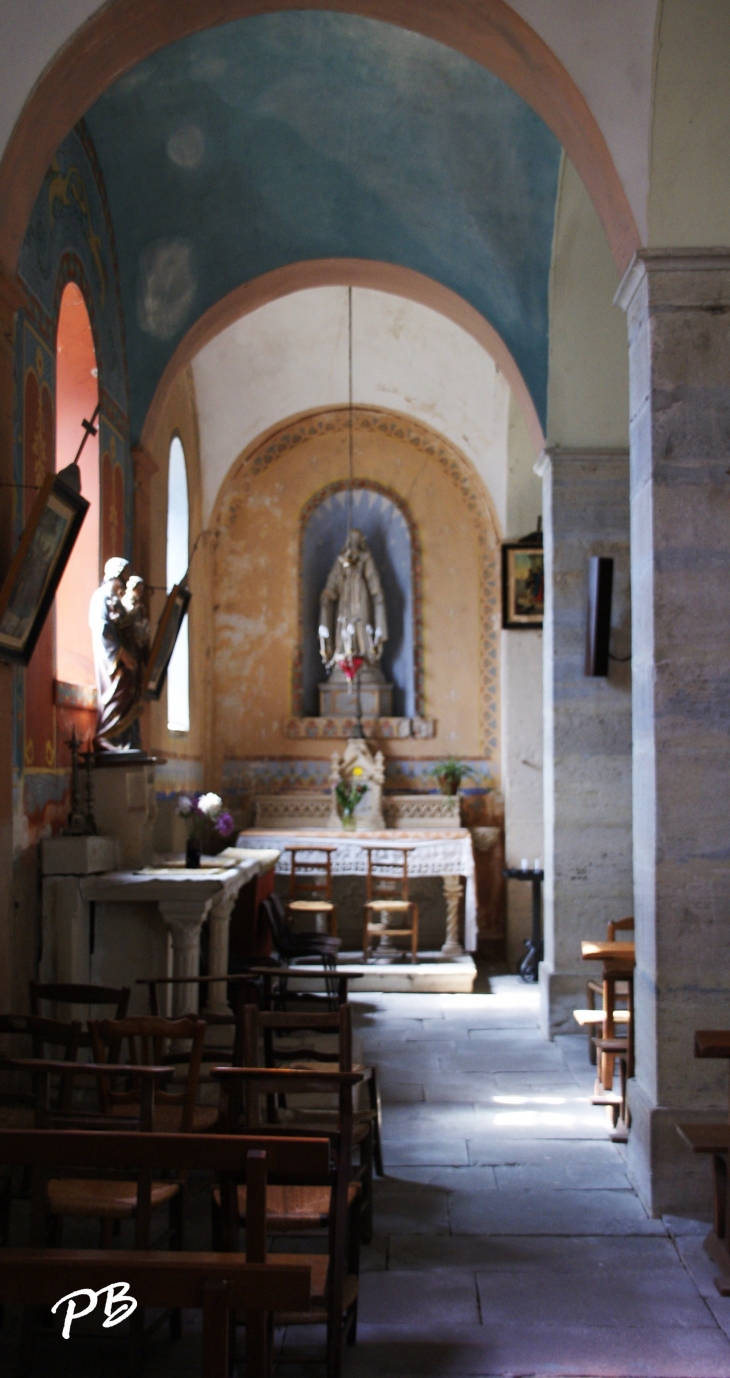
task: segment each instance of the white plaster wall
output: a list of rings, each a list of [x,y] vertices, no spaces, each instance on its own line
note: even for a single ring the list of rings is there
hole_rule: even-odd
[[[630,203],[642,240],[647,236],[654,41],[658,0],[571,0],[512,0],[512,6],[546,42],[567,69],[590,107],[603,134]],[[679,0],[689,15],[695,9],[694,0]],[[721,8],[717,0],[709,0],[709,4]]]
[[[202,349],[193,362],[200,432],[204,517],[207,522],[220,486],[234,460],[257,437],[286,418],[306,410],[348,402],[348,314],[347,287],[309,288],[269,303],[230,326]],[[488,353],[461,327],[421,304],[379,291],[353,289],[353,402],[388,407],[427,423],[453,442],[471,460],[490,493],[501,530],[505,528],[507,513],[507,441],[510,388]]]
[[[516,867],[526,856],[531,866],[536,859],[544,860],[543,810],[542,632],[526,631],[503,631],[501,638],[501,680],[503,751],[503,785],[505,800],[505,858],[507,867]],[[511,880],[507,884],[507,961],[513,971],[520,956],[524,954],[524,940],[531,932],[531,885]]]
[[[538,517],[542,509],[542,482],[533,469],[538,457],[522,413],[515,400],[514,395],[510,393],[508,421],[507,456],[507,518],[505,528],[505,539],[512,540],[517,539],[536,530]]]
[[[730,4],[723,0],[663,0],[658,35],[654,121],[653,125],[651,191],[649,211],[649,243],[661,247],[669,245],[697,247],[730,245]]]
[[[621,447],[628,444],[628,345],[624,313],[612,303],[618,284],[616,269],[600,222],[581,180],[569,160],[563,157],[558,194],[551,274],[548,404],[548,444],[566,447],[585,446]]]
[[[588,102],[603,133],[629,198],[641,234],[645,234],[654,28],[656,0],[538,0],[513,0],[512,7],[534,28],[562,62]],[[0,10],[0,151],[4,149],[21,109],[45,67],[86,18],[103,7],[93,0],[3,0]],[[696,8],[698,0],[680,0],[690,16]],[[700,0],[706,7],[724,8],[723,0]],[[59,129],[59,143],[69,130]]]
[[[102,7],[94,0],[1,0],[0,9],[0,150],[4,150],[22,108],[43,71],[85,20]],[[59,144],[69,131],[64,128],[59,130]]]

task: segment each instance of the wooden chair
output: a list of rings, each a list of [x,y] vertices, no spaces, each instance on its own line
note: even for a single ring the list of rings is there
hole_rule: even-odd
[[[335,1168],[327,1185],[323,1181],[303,1183],[301,1190],[277,1197],[268,1191],[266,1229],[270,1232],[310,1231],[313,1215],[327,1229],[328,1254],[297,1254],[312,1267],[312,1299],[309,1311],[276,1316],[280,1324],[327,1324],[327,1378],[341,1378],[343,1343],[355,1344],[356,1335],[359,1262],[359,1184],[351,1182],[352,1120],[352,1089],[362,1078],[357,1074],[222,1067],[213,1072],[221,1081],[227,1106],[226,1121],[229,1134],[261,1131],[261,1098],[308,1094],[337,1094],[339,1112],[339,1132],[331,1137]],[[238,1188],[238,1218],[246,1219],[247,1199]],[[291,1133],[287,1126],[266,1125],[265,1134]],[[315,1192],[320,1201],[320,1210],[315,1207]]]
[[[74,1063],[83,1037],[82,1024],[77,1020],[67,1023],[34,1015],[0,1015],[0,1034],[30,1039],[28,1051],[33,1059],[42,1059],[55,1055],[63,1062]],[[30,1128],[34,1126],[39,1089],[36,1077],[31,1074],[31,1088],[28,1092],[14,1090],[0,1093],[0,1127]],[[73,1078],[67,1073],[61,1075],[57,1101],[59,1110],[70,1112],[73,1095]],[[48,1088],[43,1091],[48,1101]],[[26,1075],[31,1071],[26,1067]]]
[[[135,1102],[122,1122],[120,1115],[105,1116],[100,1109],[93,1109],[89,1106],[67,1108],[62,1101],[55,1103],[50,1091],[57,1080],[67,1078],[73,1086],[90,1078],[97,1089],[101,1078],[108,1075],[108,1063],[68,1062],[58,1060],[7,1057],[0,1059],[0,1068],[31,1075],[34,1087],[33,1123],[27,1128],[93,1130],[125,1129],[152,1131],[155,1108],[155,1087],[163,1085],[174,1077],[174,1068],[165,1065],[157,1066],[115,1065],[116,1073],[139,1084]]]
[[[127,1011],[131,992],[129,987],[116,988],[90,984],[76,983],[42,983],[33,980],[29,981],[29,990],[31,1013],[37,1016],[41,1015],[41,1004],[45,1001],[56,1007],[60,1005],[80,1006],[84,1008],[83,1021],[90,1017],[92,1008],[113,1007],[113,1017],[117,1019],[125,1018]],[[87,1031],[83,1031],[79,1047],[91,1048],[91,1034]]]
[[[259,996],[261,988],[260,978],[256,975],[246,972],[227,975],[225,979],[233,994],[233,1007],[230,1014],[222,1014],[205,1008],[200,1016],[191,1011],[184,1016],[195,1020],[201,1017],[209,1028],[228,1028],[231,1032],[230,1040],[217,1044],[204,1042],[202,1064],[219,1065],[230,1060],[240,1065],[243,1046],[243,1013],[247,1003]],[[183,983],[189,984],[188,977],[160,978],[138,978],[137,984],[147,986],[151,1017],[161,1017],[159,992]],[[187,1055],[179,1052],[168,1050],[162,1060],[172,1065],[187,1062]],[[222,984],[221,978],[208,976],[195,978],[203,988],[213,983]],[[210,1079],[201,1074],[199,1084]]]
[[[596,1015],[595,1025],[603,1024],[603,983],[591,977],[587,983],[586,990],[588,1011],[594,1011]],[[633,915],[622,919],[607,922],[607,941],[617,941],[617,933],[635,930],[635,921]],[[586,1019],[582,1025],[587,1028],[589,1062],[594,1066],[597,1062],[597,1052],[590,1020]],[[625,1002],[628,998],[628,990],[624,983],[620,983],[616,988],[616,999],[622,1003],[614,1013],[626,1008]],[[611,1064],[611,1078],[613,1081],[613,1064]]]
[[[266,1170],[286,1178],[287,1171],[328,1174],[330,1148],[326,1140],[285,1140],[260,1137],[115,1133],[24,1132],[0,1132],[0,1164],[30,1164],[33,1170],[32,1227],[36,1248],[0,1251],[0,1301],[28,1304],[48,1304],[78,1288],[102,1288],[119,1281],[120,1271],[140,1307],[203,1308],[203,1378],[229,1378],[231,1313],[242,1307],[253,1322],[251,1338],[259,1343],[250,1372],[264,1375],[270,1371],[270,1353],[259,1344],[268,1331],[263,1318],[272,1311],[306,1311],[310,1302],[310,1269],[305,1259],[265,1256]],[[78,1169],[80,1164],[102,1171],[112,1169],[137,1173],[140,1208],[150,1210],[152,1176],[162,1171],[180,1176],[191,1170],[211,1170],[218,1176],[225,1203],[235,1202],[238,1179],[246,1181],[250,1242],[245,1261],[230,1253],[136,1251],[48,1250],[37,1244],[42,1238],[48,1174],[57,1169]],[[23,1328],[21,1359],[26,1372],[31,1367],[33,1327],[26,1323]],[[262,1254],[251,1262],[250,1253]]]
[[[291,863],[288,900],[285,913],[290,920],[296,916],[310,916],[317,920],[321,915],[325,919],[327,932],[332,939],[337,936],[336,907],[332,900],[332,878],[331,869],[332,855],[337,849],[337,844],[319,842],[315,844],[286,846],[284,850],[290,855]]]
[[[190,1017],[174,1020],[151,1016],[143,1016],[119,1021],[90,1021],[95,1060],[110,1065],[119,1060],[126,1041],[129,1050],[128,1061],[131,1065],[164,1065],[167,1041],[191,1041],[190,1051],[185,1054],[187,1073],[184,1084],[179,1091],[160,1091],[155,1109],[154,1128],[159,1131],[190,1133],[211,1130],[218,1120],[218,1106],[196,1105],[206,1027],[205,1021]],[[99,1078],[102,1113],[109,1115],[128,1115],[138,1099],[136,1089],[114,1089],[112,1083],[119,1078],[116,1074]]]
[[[261,909],[270,928],[274,947],[282,965],[292,964],[299,961],[320,961],[329,980],[329,973],[334,973],[341,939],[329,935],[316,932],[295,933],[292,929],[287,914],[278,895],[273,893],[262,902]]]
[[[251,973],[262,980],[261,1008],[267,1012],[276,1009],[285,1010],[289,999],[296,1002],[319,1003],[324,999],[338,1009],[348,1001],[348,990],[350,981],[362,979],[363,973],[337,970],[336,974],[328,975],[323,979],[322,971],[295,967],[252,967]],[[303,982],[325,983],[326,989],[321,995],[316,991],[291,991],[288,984],[290,979],[296,979],[297,985]]]
[[[366,1244],[372,1239],[373,1209],[373,1166],[380,1176],[384,1176],[381,1136],[381,1111],[376,1067],[352,1064],[352,1014],[350,1005],[342,1005],[336,1013],[297,1013],[260,1011],[254,1006],[248,1006],[245,1012],[244,1065],[249,1067],[264,1066],[316,1071],[335,1069],[342,1073],[359,1072],[367,1091],[369,1103],[367,1110],[354,1112],[352,1136],[353,1144],[359,1151],[359,1178],[362,1188],[361,1239]],[[267,1107],[268,1121],[275,1123],[281,1119],[292,1131],[333,1134],[339,1131],[338,1113],[326,1107],[288,1108],[282,1116],[282,1108],[270,1103]],[[334,1040],[334,1048],[322,1047],[322,1039]],[[313,1036],[309,1047],[303,1039]]]
[[[363,928],[363,959],[366,963],[370,954],[372,936],[380,935],[379,951],[395,951],[391,942],[392,937],[409,937],[411,945],[411,962],[417,962],[419,918],[418,906],[409,897],[408,857],[415,847],[395,845],[364,846],[367,856],[366,897]],[[409,927],[393,928],[390,923],[391,914],[409,920]]]

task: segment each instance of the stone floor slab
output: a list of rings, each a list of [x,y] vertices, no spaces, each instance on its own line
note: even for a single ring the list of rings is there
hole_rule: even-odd
[[[664,1378],[730,1378],[730,1346],[721,1330],[671,1328],[660,1338],[655,1327],[569,1327],[533,1325],[527,1319],[518,1325],[472,1327],[434,1326],[415,1337],[411,1328],[367,1325],[360,1327],[358,1345],[347,1358],[347,1378],[454,1378],[512,1378],[527,1374],[531,1378]]]
[[[587,1295],[580,1274],[564,1272],[540,1272],[538,1287],[534,1270],[476,1273],[483,1324],[518,1324],[521,1318],[529,1316],[530,1322],[542,1325],[611,1327],[620,1317],[620,1326],[655,1326],[658,1332],[671,1327],[698,1328],[714,1327],[714,1319],[684,1269],[679,1265],[673,1269],[617,1271],[601,1286],[598,1279]],[[603,1279],[606,1269],[601,1267],[599,1277]]]
[[[661,1222],[648,1217],[633,1191],[609,1191],[601,1189],[582,1192],[572,1190],[555,1191],[543,1190],[507,1194],[499,1191],[472,1195],[470,1199],[454,1193],[448,1202],[452,1233],[519,1235],[524,1234],[573,1235],[660,1234],[664,1232]]]

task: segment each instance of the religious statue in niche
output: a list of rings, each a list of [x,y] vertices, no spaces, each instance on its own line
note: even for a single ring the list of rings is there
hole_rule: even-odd
[[[321,596],[318,632],[321,658],[330,676],[327,682],[319,686],[321,716],[332,717],[353,716],[352,682],[356,675],[360,711],[367,717],[390,716],[392,711],[392,685],[387,684],[379,663],[388,637],[387,617],[381,580],[366,539],[361,531],[352,528],[331,569]]]
[[[96,752],[140,750],[139,719],[143,704],[143,691],[146,661],[149,653],[150,627],[144,604],[144,582],[140,576],[130,574],[128,561],[120,556],[106,561],[102,583],[92,596],[89,611],[96,679],[98,715],[95,742]]]

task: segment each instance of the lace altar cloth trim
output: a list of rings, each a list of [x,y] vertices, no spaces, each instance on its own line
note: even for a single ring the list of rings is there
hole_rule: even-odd
[[[291,846],[306,847],[309,843],[315,853],[318,840],[338,844],[332,855],[332,875],[365,875],[367,871],[367,856],[363,846],[382,842],[384,847],[407,845],[413,848],[408,857],[408,872],[411,877],[459,875],[466,879],[465,910],[465,949],[474,952],[477,944],[475,871],[471,837],[467,829],[428,829],[420,827],[410,833],[403,828],[387,830],[359,832],[354,836],[323,828],[291,831],[271,831],[264,829],[251,829],[239,834],[235,845],[240,848],[277,848],[282,852],[276,867],[277,874],[289,874],[291,867],[290,857],[284,849]],[[378,856],[375,852],[373,860],[378,865]],[[381,860],[387,860],[384,852]]]

